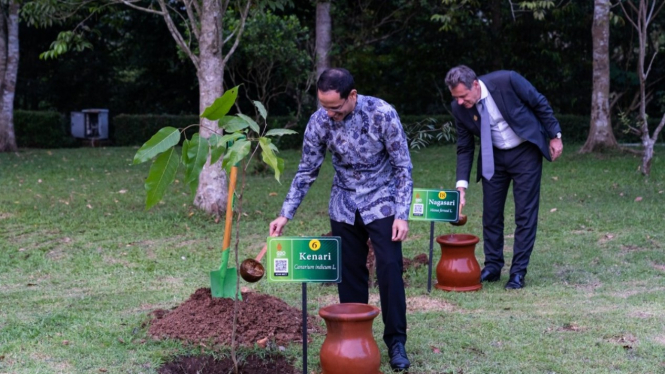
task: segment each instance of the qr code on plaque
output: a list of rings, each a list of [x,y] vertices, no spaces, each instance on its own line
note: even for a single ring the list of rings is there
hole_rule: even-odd
[[[416,216],[422,216],[423,214],[424,208],[424,204],[414,204],[413,209],[413,215]]]
[[[277,276],[287,276],[288,274],[288,259],[275,259],[274,262],[274,275]]]

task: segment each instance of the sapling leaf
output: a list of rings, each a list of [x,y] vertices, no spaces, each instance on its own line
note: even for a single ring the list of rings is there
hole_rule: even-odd
[[[208,144],[211,146],[215,146],[220,143],[219,142],[223,136],[223,135],[212,133],[208,138]]]
[[[215,146],[211,145],[211,158],[210,163],[213,164],[217,162],[226,151],[227,148],[225,144],[226,143]]]
[[[251,142],[244,139],[240,139],[234,143],[232,147],[229,148],[226,155],[223,160],[222,167],[228,172],[230,173],[231,167],[235,165],[248,155],[251,149]]]
[[[221,97],[216,99],[211,105],[207,107],[200,116],[209,120],[214,121],[218,120],[225,116],[229,111],[235,102],[238,94],[239,85],[226,91]]]
[[[282,129],[272,129],[266,132],[265,136],[279,136],[286,135],[297,134],[297,132],[293,130],[280,128]]]
[[[249,127],[249,123],[241,118],[234,116],[225,116],[218,121],[218,126],[228,132],[233,133],[244,129]]]
[[[257,108],[259,112],[259,113],[264,120],[267,118],[267,112],[263,104],[259,101],[253,101],[254,104]]]
[[[245,134],[241,132],[237,132],[235,133],[227,134],[220,138],[219,143],[218,141],[217,145],[224,145],[222,146],[228,147],[229,143],[233,143],[237,140],[246,138]]]
[[[160,201],[169,185],[175,180],[177,169],[180,161],[173,147],[171,149],[160,154],[156,159],[149,170],[149,174],[144,186],[147,192],[146,203],[146,210],[149,209]]]
[[[194,134],[189,144],[187,157],[190,162],[188,163],[185,175],[185,183],[190,186],[193,193],[195,193],[199,180],[199,176],[206,162],[209,150],[208,139],[202,137],[198,134]]]
[[[258,124],[251,118],[243,114],[239,113],[238,112],[237,116],[245,121],[254,132],[259,133],[260,133],[260,128]]]
[[[262,158],[264,163],[271,167],[274,171],[275,179],[280,183],[280,177],[284,167],[284,161],[280,158],[275,155],[270,139],[265,137],[260,137],[259,141],[262,151]]]
[[[193,161],[189,158],[188,153],[189,146],[190,144],[190,140],[186,139],[183,142],[182,149],[181,160],[183,164],[185,167],[185,180],[187,180],[190,172],[191,174],[191,169],[193,169],[192,164]],[[193,194],[196,191],[192,191]]]
[[[134,157],[133,163],[136,164],[144,162],[149,160],[161,153],[164,152],[178,144],[180,140],[180,134],[178,129],[171,127],[165,127],[161,129],[146,142],[143,145],[137,152]]]
[[[186,139],[183,141],[182,148],[181,152],[182,150],[181,160],[184,165],[187,165],[188,161],[187,152],[189,145],[189,141],[190,140]]]

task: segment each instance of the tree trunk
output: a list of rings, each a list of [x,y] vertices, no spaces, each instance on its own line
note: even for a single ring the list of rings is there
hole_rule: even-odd
[[[324,2],[317,2],[316,13],[316,56],[317,80],[323,71],[330,67],[329,53],[331,48],[331,29],[330,2],[326,1]]]
[[[503,42],[503,27],[501,10],[502,0],[492,0],[490,4],[490,9],[492,21],[491,20],[490,27],[491,33],[490,38],[495,45],[501,45]],[[501,61],[503,57],[498,53],[493,53],[492,62],[492,66],[493,70],[501,70],[503,66]]]
[[[222,56],[222,43],[221,36],[223,14],[220,2],[216,1],[204,0],[201,15],[201,34],[199,42],[200,50],[198,76],[200,98],[199,105],[200,114],[219,97],[223,94],[223,84],[224,64]],[[226,185],[226,176],[222,169],[221,160],[211,165],[208,160],[200,175],[198,187],[194,202],[197,207],[211,214],[219,216],[223,214],[226,209],[226,203],[228,192]],[[217,127],[217,123],[201,118],[199,134],[207,139]]]
[[[2,34],[3,44],[0,57],[2,60],[2,70],[4,74],[2,75],[1,90],[2,96],[0,104],[0,152],[9,152],[17,150],[13,120],[13,107],[18,69],[19,55],[19,40],[18,36],[19,28],[19,12],[20,6],[17,0],[10,0],[8,4],[6,22],[3,20]]]
[[[580,149],[580,153],[588,153],[600,150],[618,147],[611,125],[610,104],[609,96],[610,90],[610,69],[609,46],[610,31],[609,27],[610,17],[610,0],[595,0],[592,30],[593,48],[593,85],[591,105],[591,118],[589,134],[584,146]]]

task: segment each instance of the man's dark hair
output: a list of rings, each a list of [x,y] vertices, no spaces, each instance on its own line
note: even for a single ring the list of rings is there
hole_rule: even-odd
[[[331,68],[325,70],[320,76],[317,82],[317,89],[322,92],[327,92],[333,90],[339,93],[341,99],[346,99],[355,87],[354,79],[350,72],[343,68]]]
[[[449,70],[445,78],[445,82],[449,89],[454,89],[457,85],[461,83],[465,85],[469,89],[471,89],[473,85],[473,81],[477,79],[476,73],[470,68],[464,65],[459,65]]]

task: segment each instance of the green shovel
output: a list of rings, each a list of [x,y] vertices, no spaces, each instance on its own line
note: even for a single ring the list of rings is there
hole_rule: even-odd
[[[234,165],[231,170],[229,178],[228,197],[226,213],[225,229],[223,239],[223,244],[221,265],[219,270],[210,271],[211,289],[212,297],[235,298],[237,287],[237,270],[235,267],[227,268],[229,260],[232,224],[233,216],[233,202],[237,176],[237,166]],[[242,301],[242,296],[238,291],[237,298]]]

